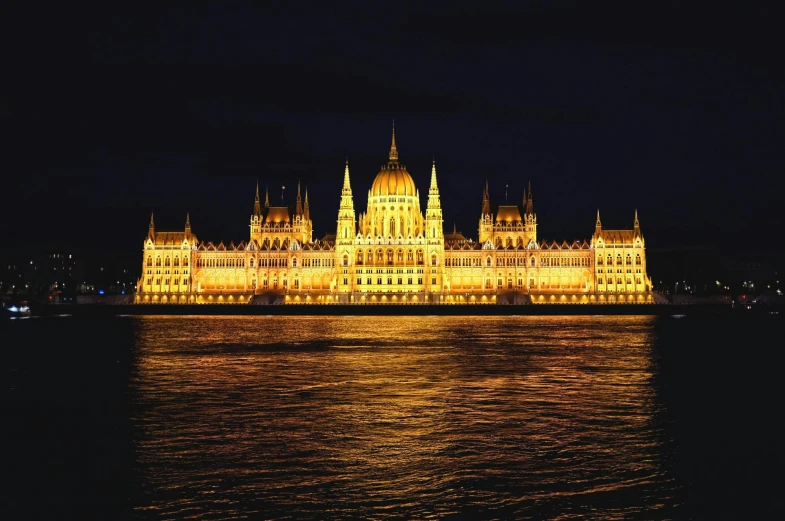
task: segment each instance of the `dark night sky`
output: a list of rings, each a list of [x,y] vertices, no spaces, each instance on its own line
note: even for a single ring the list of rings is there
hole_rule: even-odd
[[[782,210],[784,71],[778,48],[781,26],[774,13],[750,3],[673,7],[666,2],[641,2],[379,3],[377,7],[338,7],[338,3],[260,8],[231,2],[212,7],[81,11],[68,5],[55,11],[42,7],[8,17],[13,43],[6,51],[14,57],[4,83],[12,88],[5,112],[11,129],[3,189],[2,243],[10,248],[90,252],[99,248],[136,259],[153,209],[158,229],[181,229],[187,210],[200,240],[247,240],[255,181],[270,188],[272,202],[279,203],[283,183],[287,204],[293,204],[297,179],[308,185],[316,236],[334,232],[345,156],[349,156],[356,211],[364,210],[369,185],[388,155],[391,121],[395,119],[400,154],[426,200],[431,158],[436,157],[446,227],[476,237],[483,184],[488,178],[493,204],[504,203],[505,183],[509,183],[509,202],[518,202],[527,179],[532,181],[541,239],[589,238],[598,207],[607,228],[630,227],[637,207],[649,250],[718,245],[779,251]]]

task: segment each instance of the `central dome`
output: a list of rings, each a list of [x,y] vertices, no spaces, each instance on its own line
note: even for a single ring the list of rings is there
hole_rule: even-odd
[[[416,190],[413,179],[404,166],[398,162],[398,153],[395,140],[395,130],[393,121],[392,142],[389,155],[389,161],[376,176],[371,188],[371,196],[399,195],[407,195],[411,196],[416,195]]]
[[[374,180],[371,189],[371,196],[398,195],[406,195],[413,196],[417,193],[413,179],[404,166],[396,162],[392,162],[383,167]]]

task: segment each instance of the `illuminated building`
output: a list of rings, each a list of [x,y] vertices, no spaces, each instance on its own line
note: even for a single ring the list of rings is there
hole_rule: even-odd
[[[419,191],[405,166],[399,162],[394,129],[388,160],[371,184],[366,211],[355,215],[348,160],[345,167],[335,234],[314,241],[307,189],[303,201],[299,184],[293,214],[288,207],[270,207],[268,193],[262,205],[257,184],[248,242],[233,244],[202,242],[192,233],[188,215],[182,231],[156,232],[152,215],[143,253],[142,273],[135,298],[136,303],[251,303],[268,304],[297,303],[423,303],[446,304],[475,303],[515,304],[532,303],[652,302],[651,281],[646,272],[645,246],[636,211],[632,230],[603,230],[598,210],[594,233],[589,240],[561,243],[538,240],[531,183],[520,205],[501,205],[494,215],[486,182],[479,219],[478,240],[468,239],[454,231],[445,235],[435,162],[432,166],[426,208],[421,211]]]

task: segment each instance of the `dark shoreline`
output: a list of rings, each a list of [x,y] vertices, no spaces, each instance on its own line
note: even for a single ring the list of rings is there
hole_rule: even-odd
[[[95,317],[103,317],[125,315],[259,315],[263,316],[350,315],[366,316],[383,315],[422,316],[434,315],[453,316],[504,316],[543,315],[711,315],[750,314],[747,310],[735,309],[727,305],[619,304],[591,304],[575,305],[553,304],[523,305],[299,305],[295,304],[271,306],[206,304],[128,305],[96,304],[44,304],[31,307],[31,315],[40,317],[64,315]]]

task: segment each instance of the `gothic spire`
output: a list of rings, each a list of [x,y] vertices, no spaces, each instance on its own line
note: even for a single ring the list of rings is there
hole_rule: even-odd
[[[185,232],[186,238],[190,238],[191,232],[190,216],[189,212],[186,213]]]
[[[304,210],[304,218],[306,221],[310,220],[309,203],[308,199],[308,195],[307,184],[305,189]]]
[[[440,200],[438,187],[436,175],[435,158],[432,164],[431,181],[429,190],[428,203],[428,209],[436,209],[440,208]]]
[[[303,211],[302,206],[301,193],[300,182],[298,178],[297,193],[295,215],[302,215]]]
[[[151,216],[149,226],[148,237],[153,238],[154,238],[155,233],[154,224],[154,216],[152,210],[151,212]]]
[[[435,158],[432,162],[432,169],[431,176],[430,191],[434,191],[434,190],[438,192],[437,180],[436,175]]]
[[[269,208],[270,207],[269,198],[269,189],[270,188],[266,187],[265,198],[264,206],[265,208]]]
[[[392,162],[398,162],[398,153],[396,145],[395,136],[395,130],[394,121],[393,119],[392,134],[392,142],[389,155],[389,160]]]
[[[528,215],[533,215],[533,200],[532,193],[531,182],[529,179],[528,186],[528,198],[525,202],[525,213]]]
[[[261,215],[260,201],[259,192],[259,188],[258,179],[257,179],[255,196],[254,205],[253,215]]]
[[[346,159],[344,176],[343,191],[345,195],[351,195],[350,178],[349,173],[349,169],[348,156]]]
[[[485,187],[483,195],[483,201],[481,215],[488,215],[491,213],[490,210],[489,191],[487,178],[486,180]]]

